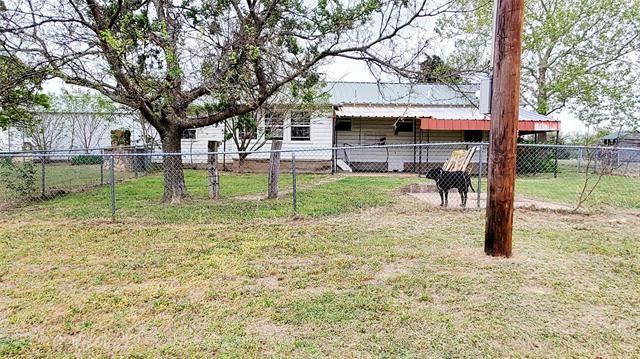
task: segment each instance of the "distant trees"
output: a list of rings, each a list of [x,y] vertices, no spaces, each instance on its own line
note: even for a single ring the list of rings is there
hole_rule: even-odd
[[[65,92],[64,94],[54,97],[54,110],[61,116],[67,119],[66,127],[68,128],[69,132],[71,148],[81,148],[87,150],[91,148],[99,146],[100,141],[106,134],[109,131],[110,125],[115,119],[117,108],[113,102],[101,96],[85,92],[77,92],[73,93]]]
[[[83,92],[66,92],[60,95],[50,96],[50,107],[46,111],[37,110],[30,114],[32,121],[27,125],[21,127],[27,141],[36,149],[43,150],[61,149],[67,146],[71,148],[89,149],[100,145],[100,140],[104,138],[117,114],[117,107],[109,100],[102,96]]]
[[[637,61],[640,48],[640,0],[529,0],[526,5],[522,67],[522,101],[540,114],[549,115],[566,108],[577,114],[582,121],[592,124],[619,118],[638,120],[638,86]],[[491,48],[492,1],[456,0],[456,8],[462,12],[443,17],[438,26],[440,33],[454,41],[455,48],[451,62],[465,65],[468,70],[487,73]]]
[[[47,113],[34,114],[34,120],[30,125],[23,128],[25,136],[25,140],[29,142],[33,147],[33,149],[47,151],[45,150],[60,149],[63,144],[69,137],[69,130],[70,128],[68,119],[55,113]]]

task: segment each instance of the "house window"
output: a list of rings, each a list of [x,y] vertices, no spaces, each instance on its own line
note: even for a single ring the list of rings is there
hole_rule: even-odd
[[[397,134],[400,132],[413,132],[414,124],[413,120],[411,119],[402,119],[395,122],[394,127],[394,133]]]
[[[483,138],[483,131],[477,130],[465,130],[464,133],[464,142],[482,142]]]
[[[338,119],[336,120],[335,129],[337,131],[351,131],[352,126],[352,122],[351,119]]]
[[[279,112],[270,111],[265,114],[265,139],[282,140],[283,138],[284,118],[283,113]]]
[[[311,116],[310,112],[297,111],[293,111],[291,115],[291,141],[303,141],[310,140]]]
[[[181,138],[184,139],[195,140],[196,138],[196,129],[187,129],[183,131],[182,134]]]

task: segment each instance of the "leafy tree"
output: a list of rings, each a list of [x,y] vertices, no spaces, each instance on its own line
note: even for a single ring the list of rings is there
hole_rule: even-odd
[[[365,53],[370,61],[384,66],[391,65],[398,57],[395,51],[385,51],[398,34],[407,33],[418,19],[439,14],[449,9],[447,0],[434,5],[434,10],[427,10],[427,0],[359,0],[348,2],[318,0],[317,4],[298,0],[203,0],[195,2],[171,0],[25,0],[14,3],[1,16],[7,26],[2,35],[7,43],[27,51],[37,61],[45,61],[52,69],[54,75],[69,83],[95,89],[114,101],[135,109],[158,131],[164,152],[179,152],[182,130],[220,123],[227,119],[247,114],[269,103],[276,94],[285,92],[303,102],[314,102],[321,79],[316,70],[319,65],[336,56],[350,57]],[[165,156],[164,161],[164,201],[178,202],[187,195],[182,168],[181,156]],[[188,117],[189,108],[196,102],[204,109]]]
[[[522,67],[522,100],[530,107],[539,113],[548,115],[565,108],[575,111],[585,122],[595,122],[594,113],[627,111],[634,106],[630,101],[634,96],[625,96],[637,78],[633,73],[633,60],[637,58],[640,45],[640,2],[636,0],[529,0],[526,4]],[[455,40],[457,63],[463,63],[479,72],[488,72],[492,40],[492,1],[457,0],[457,9],[469,12],[443,17],[439,22],[440,33]]]
[[[0,128],[5,129],[14,125],[23,126],[29,124],[32,120],[31,111],[36,107],[49,108],[49,98],[44,94],[38,92],[41,90],[41,84],[45,77],[46,73],[44,70],[29,66],[23,62],[17,57],[11,54],[5,49],[0,49]]]
[[[418,75],[418,81],[426,83],[460,83],[462,79],[459,71],[443,61],[438,55],[427,55],[425,60],[420,63],[420,71]]]
[[[25,135],[25,139],[29,142],[33,149],[46,151],[51,150],[60,149],[69,137],[71,126],[70,121],[64,116],[54,112],[39,112],[32,115],[33,121],[21,129]]]

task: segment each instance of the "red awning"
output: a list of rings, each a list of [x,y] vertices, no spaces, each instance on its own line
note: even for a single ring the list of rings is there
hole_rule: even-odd
[[[490,120],[449,119],[439,119],[430,117],[420,119],[420,130],[447,130],[451,131],[462,130],[475,130],[490,131]],[[518,131],[560,131],[560,121],[555,121],[522,120],[518,122]]]

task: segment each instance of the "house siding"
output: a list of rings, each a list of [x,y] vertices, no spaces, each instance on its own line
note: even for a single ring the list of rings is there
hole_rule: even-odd
[[[337,147],[363,146],[380,144],[380,138],[385,138],[385,144],[391,145],[421,143],[463,142],[464,138],[464,131],[418,131],[414,138],[414,132],[401,132],[394,134],[394,119],[368,118],[353,118],[350,131],[336,131]],[[363,169],[369,168],[379,170],[386,162],[388,171],[404,171],[412,169],[414,161],[418,164],[443,164],[450,156],[454,148],[447,146],[441,147],[437,146],[418,148],[409,146],[404,148],[374,148],[343,150],[337,152],[337,158],[349,163],[355,163]],[[483,138],[489,135],[485,133]]]
[[[330,148],[332,145],[332,112],[321,112],[313,114],[311,119],[310,130],[310,140],[291,140],[291,134],[290,117],[285,115],[282,143],[282,150],[325,148]],[[182,152],[207,152],[208,141],[217,141],[221,142],[219,150],[227,152],[235,152],[238,150],[232,138],[223,143],[224,131],[224,124],[219,124],[196,129],[196,139],[192,140],[182,139]],[[321,151],[300,152],[296,153],[296,160],[331,160],[331,150],[323,150]],[[248,156],[246,160],[261,160],[269,158],[269,153],[253,153]],[[186,155],[183,160],[193,163],[197,163],[206,161],[205,156],[190,156]],[[257,151],[261,152],[268,151],[271,147],[271,141],[266,141],[264,145]],[[239,159],[237,154],[230,154],[224,157],[226,161],[229,162]],[[290,160],[292,154],[284,151],[280,158],[284,160]]]

